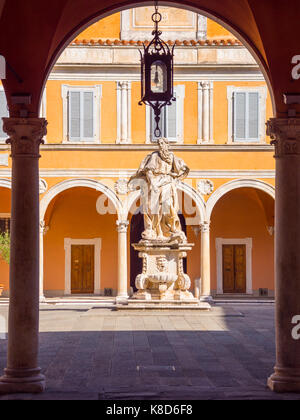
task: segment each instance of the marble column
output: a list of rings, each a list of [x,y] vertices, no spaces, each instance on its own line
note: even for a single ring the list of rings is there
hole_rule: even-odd
[[[127,221],[117,220],[118,242],[118,284],[117,299],[128,299],[127,271],[127,231],[129,222]]]
[[[203,222],[201,225],[201,283],[202,287],[200,300],[209,301],[212,299],[211,294],[210,271],[210,222]]]
[[[276,362],[275,371],[268,381],[268,385],[273,391],[282,392],[300,392],[300,336],[299,332],[300,312],[300,260],[299,256],[300,248],[300,119],[271,118],[267,124],[267,134],[271,136],[272,142],[275,146],[276,172],[275,224],[275,288],[276,310]]]
[[[46,120],[42,118],[4,118],[4,131],[10,136],[7,142],[11,145],[12,167],[12,197],[11,220],[11,251],[10,274],[10,295],[8,333],[8,348],[7,367],[3,375],[0,379],[0,393],[33,393],[42,392],[45,387],[45,379],[38,366],[38,359],[39,309],[39,178],[39,147],[42,142],[42,138],[46,133]]]
[[[40,302],[44,302],[45,301],[44,290],[44,240],[43,240],[47,229],[45,225],[45,221],[43,220],[41,221],[40,222],[40,266],[39,270],[40,288]]]

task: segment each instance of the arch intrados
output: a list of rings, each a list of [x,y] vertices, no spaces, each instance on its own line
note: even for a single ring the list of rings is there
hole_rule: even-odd
[[[0,179],[0,188],[4,188],[9,189],[11,190],[12,186],[11,180],[3,178],[4,179]]]
[[[212,12],[206,8],[198,8],[189,4],[184,4],[180,3],[176,1],[161,1],[159,5],[188,10],[203,15],[221,25],[239,39],[253,57],[259,66],[263,74],[269,90],[271,98],[273,110],[273,114],[275,115],[276,106],[274,94],[271,81],[268,74],[268,67],[264,59],[259,51],[256,47],[243,31],[223,17],[214,12]],[[153,5],[153,1],[142,0],[138,3],[133,1],[134,2],[116,8],[114,7],[110,7],[83,19],[79,24],[74,27],[72,31],[63,39],[54,52],[48,64],[39,98],[39,107],[40,109],[43,91],[49,76],[55,64],[62,53],[72,41],[78,35],[87,28],[101,19],[122,11],[132,8]]]
[[[268,195],[275,200],[275,189],[272,185],[260,180],[246,179],[242,180],[238,179],[240,180],[235,180],[227,182],[218,188],[210,197],[207,202],[206,207],[207,220],[210,220],[213,211],[216,205],[220,200],[224,196],[232,191],[244,188],[250,188],[262,191]]]
[[[74,179],[63,181],[49,189],[40,202],[40,217],[42,221],[46,214],[48,208],[51,202],[60,194],[68,190],[75,188],[88,188],[97,191],[101,192],[109,198],[114,205],[118,218],[121,213],[122,206],[120,201],[114,192],[110,188],[96,180],[84,179]]]

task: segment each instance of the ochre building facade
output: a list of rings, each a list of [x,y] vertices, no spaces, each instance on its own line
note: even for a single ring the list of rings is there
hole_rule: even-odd
[[[125,10],[101,20],[88,28],[69,45],[58,60],[45,87],[40,114],[48,119],[48,132],[41,150],[40,169],[40,273],[41,297],[78,294],[124,296],[130,295],[141,263],[130,244],[137,241],[142,230],[139,193],[128,189],[127,182],[147,154],[157,149],[157,140],[153,135],[153,115],[148,107],[138,105],[140,98],[140,80],[139,49],[152,37],[151,7]],[[272,105],[267,86],[257,64],[247,50],[235,37],[213,21],[189,11],[162,7],[163,40],[175,43],[175,103],[163,112],[162,132],[169,140],[173,152],[184,160],[190,168],[189,177],[178,185],[181,207],[181,221],[189,242],[195,244],[186,261],[187,269],[197,296],[205,297],[225,295],[274,296],[274,167],[273,150],[265,129],[265,123],[272,115]],[[0,229],[9,231],[11,175],[11,159],[2,128],[0,134]],[[4,285],[4,295],[9,295],[8,265],[0,259],[0,283]],[[4,93],[0,88],[0,117],[7,115]]]

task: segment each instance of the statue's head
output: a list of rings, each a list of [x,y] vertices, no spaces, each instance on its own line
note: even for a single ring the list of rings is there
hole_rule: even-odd
[[[168,150],[169,146],[169,142],[167,138],[163,137],[162,137],[158,139],[158,144],[160,149],[164,150]]]

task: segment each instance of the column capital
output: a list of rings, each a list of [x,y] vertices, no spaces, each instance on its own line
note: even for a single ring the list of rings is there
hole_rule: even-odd
[[[275,158],[279,158],[289,156],[300,156],[300,118],[272,118],[267,121],[267,133],[271,138],[271,144],[275,146]]]
[[[118,85],[121,89],[125,89],[124,90],[128,88],[129,82],[127,81],[121,80],[123,81],[118,81]]]
[[[208,90],[210,87],[210,82],[208,81],[201,81],[200,84],[200,85],[204,91],[206,89]]]
[[[128,225],[129,225],[129,221],[121,220],[117,220],[116,225],[117,223],[117,229],[118,233],[127,233]]]
[[[200,225],[202,234],[203,233],[211,231],[210,230],[210,220],[208,223],[208,221],[204,221],[206,222],[202,222]]]
[[[46,226],[45,222],[46,221],[42,220],[40,222],[40,233],[42,233],[44,235],[48,232],[49,228],[49,226]]]
[[[45,118],[3,118],[3,130],[7,133],[9,137],[6,142],[7,144],[11,144],[12,157],[20,157],[18,156],[37,158],[39,157],[39,146],[44,142],[42,138],[47,134],[47,122]]]

